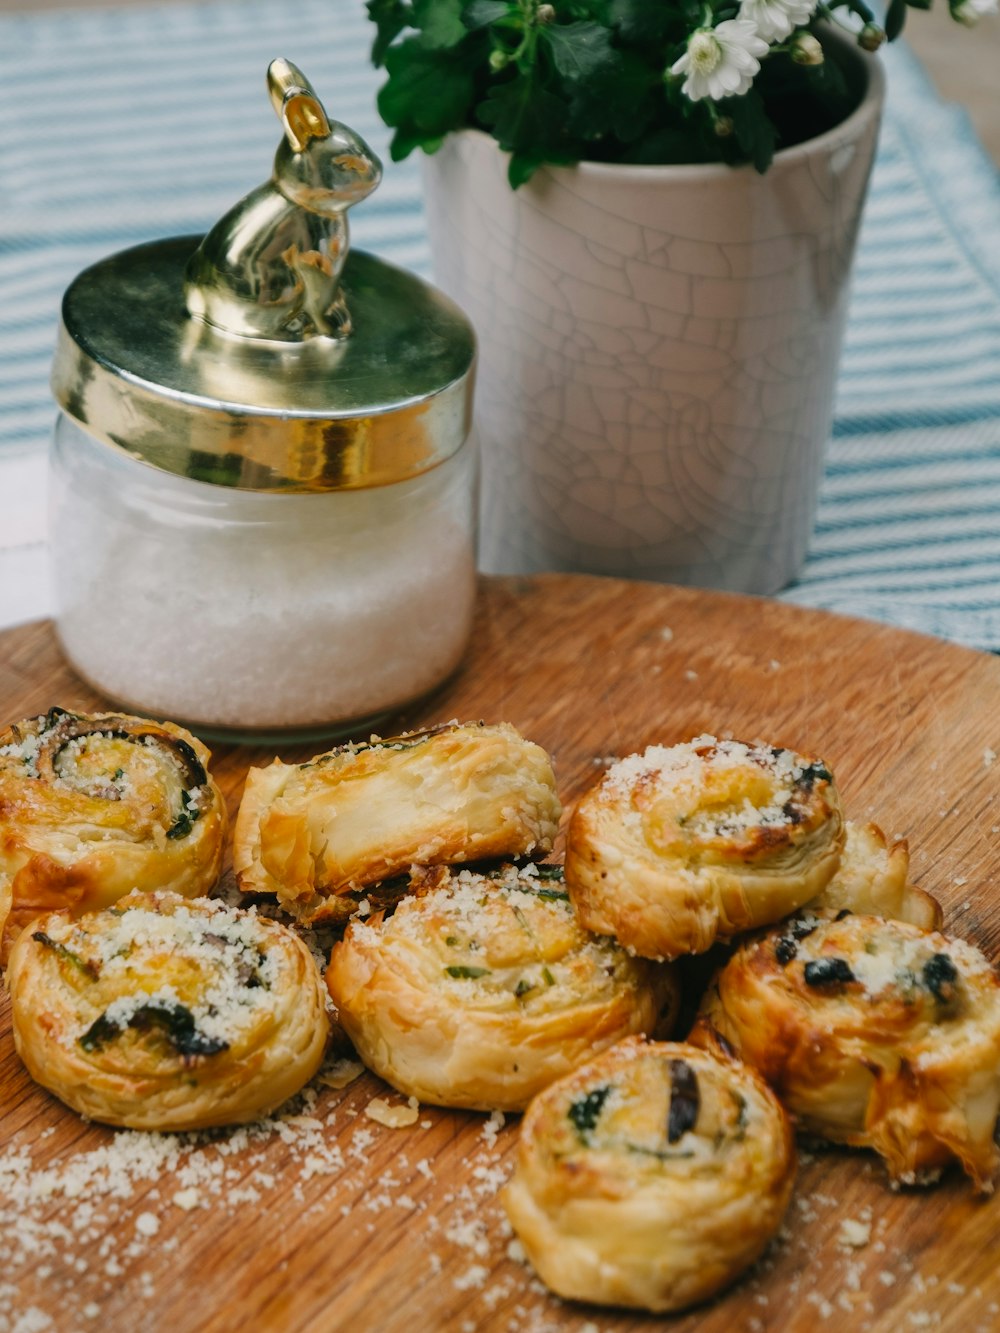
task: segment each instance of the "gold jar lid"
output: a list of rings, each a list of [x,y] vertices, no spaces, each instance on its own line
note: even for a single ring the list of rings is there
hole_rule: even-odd
[[[459,307],[414,275],[348,246],[346,210],[378,185],[382,164],[357,134],[329,118],[303,74],[280,59],[268,71],[269,90],[285,131],[270,179],[233,207],[206,236],[160,240],[112,255],[80,273],[65,293],[52,377],[53,391],[62,408],[95,437],[165,471],[207,482],[260,491],[313,492],[381,486],[426,472],[459,450],[471,427],[476,338]]]

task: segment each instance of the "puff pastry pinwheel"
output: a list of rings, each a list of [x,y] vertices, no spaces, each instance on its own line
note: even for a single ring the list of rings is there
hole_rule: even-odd
[[[64,909],[76,914],[106,906],[133,890],[169,889],[190,897],[205,894],[213,887],[221,870],[226,822],[225,802],[208,772],[209,750],[179,726],[114,713],[83,715],[52,707],[48,714],[12,725],[0,737],[0,961],[5,961],[11,944],[28,921],[41,912]]]
[[[83,1116],[110,1124],[141,1129],[188,1130],[249,1121],[276,1108],[311,1079],[323,1059],[328,1033],[322,978],[305,944],[291,930],[256,914],[207,899],[187,900],[173,893],[131,894],[114,907],[75,918],[60,912],[40,917],[20,935],[12,950],[8,975],[15,1045],[31,1076]]]
[[[276,894],[281,906],[303,923],[334,922],[349,915],[355,905],[344,897],[352,891],[407,871],[412,864],[440,864],[548,852],[553,844],[561,811],[549,756],[507,724],[478,724],[451,724],[394,738],[342,745],[304,765],[289,766],[277,761],[263,769],[251,768],[235,826],[234,866],[243,891]]]
[[[565,1298],[668,1312],[709,1299],[753,1263],[779,1228],[791,1194],[795,1170],[794,1140],[786,1114],[764,1082],[751,1070],[725,1057],[678,1043],[648,1043],[631,1038],[606,1051],[536,1097],[523,1119],[514,1175],[500,1198],[532,1265],[550,1288]]]
[[[848,910],[855,913],[876,915],[905,921],[927,930],[939,928],[942,922],[941,906],[931,895],[908,882],[909,852],[906,840],[896,840],[890,847],[882,830],[873,822],[861,827],[847,820],[845,847],[836,873],[819,895],[805,906],[812,909]]]
[[[897,1183],[921,1183],[958,1160],[979,1189],[988,1191],[1000,1163],[1000,1151],[994,1138],[1000,1109],[1000,985],[987,959],[971,944],[904,923],[867,916],[804,913],[739,947],[706,995],[691,1041],[712,1041],[718,1034],[736,1053],[759,1070],[806,1131],[835,1142],[877,1150]]]
[[[822,763],[776,747],[702,736],[674,747],[653,746],[614,765],[576,807],[568,829],[565,863],[566,883],[583,925],[594,932],[611,935],[642,956],[667,958],[704,952],[718,939],[780,919],[817,895],[834,875],[844,843],[843,813],[832,775]]]
[[[599,1049],[635,1032],[648,1032],[676,1016],[679,996],[671,968],[632,958],[614,942],[592,938],[579,926],[559,879],[548,877],[555,868],[505,866],[490,874],[439,867],[416,876],[412,889],[390,916],[378,913],[365,920],[354,918],[332,952],[326,979],[343,1027],[366,1064],[399,1091],[431,1103],[484,1110],[522,1110],[534,1094]]]

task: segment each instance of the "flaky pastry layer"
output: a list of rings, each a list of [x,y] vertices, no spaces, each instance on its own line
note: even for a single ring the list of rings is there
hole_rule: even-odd
[[[995,1134],[1000,1112],[1000,983],[986,958],[969,943],[900,922],[859,915],[835,916],[805,912],[739,947],[707,993],[691,1041],[711,1043],[716,1034],[765,1077],[805,1131],[836,1142],[875,1149],[884,1158],[893,1180],[913,1184],[958,1161],[980,1190],[990,1190],[1000,1164]]]
[[[59,910],[80,914],[112,904],[131,891],[171,890],[193,898],[213,888],[221,869],[227,820],[224,800],[208,771],[209,751],[199,740],[178,726],[120,714],[74,714],[55,707],[45,715],[13,724],[0,737],[0,961],[5,961],[13,940],[37,914]]]
[[[509,1220],[543,1282],[565,1298],[665,1312],[683,1309],[715,1295],[755,1261],[779,1227],[792,1190],[796,1159],[788,1119],[774,1095],[754,1072],[726,1058],[679,1043],[649,1043],[633,1038],[613,1047],[546,1090],[531,1103],[522,1123],[515,1173],[501,1196]]]
[[[576,807],[569,826],[565,859],[566,883],[583,925],[596,932],[611,935],[642,956],[669,958],[706,951],[716,940],[780,919],[820,893],[837,869],[845,839],[841,804],[832,775],[822,763],[777,747],[702,737],[674,747],[653,746],[614,765]]]
[[[329,1029],[322,980],[307,946],[279,923],[205,899],[187,900],[173,893],[131,894],[111,908],[74,918],[63,912],[38,917],[19,937],[12,950],[8,975],[15,1046],[32,1077],[80,1114],[105,1123],[139,1129],[188,1130],[250,1121],[278,1107],[313,1077],[323,1058]]]
[[[909,850],[906,840],[897,839],[890,846],[881,828],[877,824],[858,825],[848,820],[845,825],[846,839],[843,853],[835,874],[818,896],[805,905],[814,910],[843,910],[901,920],[928,930],[938,929],[942,923],[941,907],[931,895],[909,882]]]
[[[276,894],[283,908],[300,920],[311,924],[343,918],[338,896],[406,871],[414,864],[443,864],[550,851],[561,814],[551,763],[544,749],[524,739],[510,724],[450,724],[397,738],[342,746],[304,765],[290,766],[277,761],[265,769],[250,769],[235,828],[234,866],[243,891]]]
[[[534,1094],[602,1048],[630,1034],[652,1032],[659,1022],[670,1026],[678,1006],[677,983],[670,968],[634,958],[610,941],[591,936],[579,926],[555,868],[531,866],[518,870],[509,865],[490,875],[441,867],[421,875],[390,917],[378,912],[365,921],[356,917],[332,952],[326,979],[343,1027],[366,1064],[399,1091],[436,1104],[486,1110],[521,1110]]]

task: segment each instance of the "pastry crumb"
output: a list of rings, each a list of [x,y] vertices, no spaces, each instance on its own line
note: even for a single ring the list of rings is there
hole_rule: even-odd
[[[391,1128],[407,1127],[416,1123],[419,1117],[419,1108],[411,1104],[415,1099],[410,1098],[410,1103],[403,1105],[391,1104],[383,1098],[376,1097],[371,1100],[365,1108],[366,1115],[381,1125]]]
[[[342,1089],[355,1080],[364,1072],[364,1065],[357,1061],[349,1059],[338,1059],[331,1064],[329,1068],[318,1074],[315,1081],[324,1087],[338,1090]]]

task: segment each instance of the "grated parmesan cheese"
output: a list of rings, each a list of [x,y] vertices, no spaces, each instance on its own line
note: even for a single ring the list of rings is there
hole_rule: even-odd
[[[871,1223],[850,1218],[846,1218],[841,1221],[837,1240],[840,1245],[849,1248],[862,1248],[868,1244],[871,1236]]]
[[[755,828],[781,827],[789,822],[788,803],[802,794],[798,786],[811,762],[791,751],[762,744],[750,744],[705,734],[685,743],[668,747],[655,745],[619,761],[607,771],[598,790],[598,799],[624,807],[619,814],[627,824],[634,824],[642,818],[629,804],[637,788],[684,793],[685,799],[684,828],[729,836]],[[722,774],[734,775],[751,767],[757,776],[766,775],[770,792],[760,803],[744,798],[735,806],[720,807],[716,799],[708,801],[705,809],[699,808],[710,783]]]

